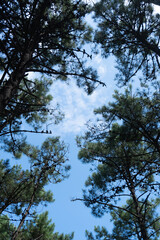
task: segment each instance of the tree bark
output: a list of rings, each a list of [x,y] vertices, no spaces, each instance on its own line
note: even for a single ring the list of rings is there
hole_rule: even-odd
[[[126,178],[126,182],[129,190],[131,194],[133,200],[136,213],[137,217],[137,223],[140,230],[140,235],[142,236],[138,236],[141,238],[139,239],[145,240],[149,240],[147,228],[145,223],[145,219],[141,212],[139,202],[136,195],[135,190],[134,182],[133,181],[130,171],[129,166],[127,166],[128,164],[126,166],[126,174],[127,172]],[[128,163],[127,159],[126,157],[126,162]]]
[[[17,228],[13,234],[11,238],[11,240],[16,240],[16,239],[19,234],[19,232],[24,223],[25,220],[28,215],[31,208],[34,203],[35,198],[40,182],[41,178],[46,171],[46,168],[48,164],[47,160],[45,164],[42,168],[40,173],[39,174],[37,181],[33,190],[33,192],[27,208],[22,216],[22,219],[21,219],[19,224]]]
[[[37,42],[39,41],[39,35],[41,31],[40,27],[40,23],[42,18],[45,13],[46,9],[50,7],[52,3],[50,0],[43,0],[43,1],[38,7],[37,15],[33,21],[32,23],[31,21],[30,27],[32,30],[31,34],[30,32],[31,37],[29,42],[25,49],[25,51],[22,57],[17,65],[17,67],[11,74],[9,78],[6,83],[0,90],[0,115],[4,116],[3,115],[8,104],[13,97],[14,97],[18,90],[20,84],[23,79],[26,72],[28,66],[32,60],[32,56],[37,46]]]
[[[139,203],[136,196],[135,192],[134,187],[131,187],[130,191],[131,191],[132,198],[135,206],[137,216],[138,216],[137,218],[141,234],[142,239],[145,240],[149,240],[149,239],[146,227],[144,216],[141,214],[140,209]]]
[[[12,237],[11,240],[16,240],[17,237],[21,228],[24,223],[25,219],[27,216],[28,215],[33,203],[35,195],[35,193],[33,193],[32,197],[28,206],[24,214],[23,215],[19,225],[15,232],[14,232]]]
[[[11,99],[16,93],[18,88],[19,88],[19,85],[23,78],[26,71],[26,67],[27,67],[29,61],[31,60],[32,56],[32,52],[31,50],[27,52],[26,52],[23,57],[20,64],[19,65],[15,71],[13,71],[10,77],[4,86],[1,88],[0,93],[0,114],[4,115],[3,114],[7,105]]]

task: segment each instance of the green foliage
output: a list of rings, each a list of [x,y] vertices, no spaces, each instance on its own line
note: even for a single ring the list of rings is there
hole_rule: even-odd
[[[60,142],[59,138],[48,138],[42,145],[41,150],[40,148],[29,145],[27,149],[25,145],[24,153],[30,158],[30,170],[22,170],[21,166],[17,165],[10,167],[9,165],[9,161],[1,161],[0,165],[1,177],[1,185],[0,189],[1,195],[1,200],[0,209],[1,213],[11,207],[13,213],[20,215],[28,204],[34,194],[34,201],[32,205],[36,206],[43,203],[52,202],[53,199],[51,191],[45,191],[44,186],[51,182],[56,183],[61,181],[69,175],[67,173],[71,166],[65,164],[67,160],[66,153],[67,153],[67,149],[63,142]]]
[[[112,233],[110,235],[105,228],[96,227],[95,226],[94,231],[96,235],[94,237],[93,233],[86,231],[86,236],[88,240],[93,240],[97,239],[102,240],[111,240],[109,239],[116,240],[130,240],[141,239],[139,233],[139,231],[136,217],[135,216],[130,214],[129,211],[131,211],[131,208],[133,208],[133,202],[130,198],[126,203],[128,203],[122,208],[124,209],[112,210],[111,213],[111,217],[112,217],[111,221],[113,222],[114,226],[112,230]],[[153,232],[153,236],[149,239],[159,240],[159,231],[155,231],[160,228],[160,225],[159,218],[156,212],[157,209],[156,209],[159,204],[159,198],[157,202],[157,199],[151,202],[150,202],[147,209],[142,209],[145,211],[146,215],[146,219],[148,219],[148,225],[149,227],[152,222],[152,225],[151,236]],[[126,209],[128,210],[128,212],[123,210]]]
[[[10,240],[10,238],[12,234],[13,230],[14,232],[14,227],[13,223],[10,222],[10,220],[7,215],[0,215],[0,239]]]
[[[159,217],[153,214],[155,206],[150,203],[152,199],[159,195],[159,171],[160,171],[159,158],[160,151],[159,150],[159,99],[157,93],[152,94],[152,98],[146,95],[146,92],[133,95],[130,87],[123,95],[116,91],[114,96],[115,102],[96,110],[95,113],[101,116],[97,119],[97,123],[88,126],[88,131],[85,136],[78,139],[78,144],[81,149],[79,153],[79,158],[86,163],[92,162],[95,166],[92,174],[85,183],[87,188],[84,192],[84,199],[86,206],[91,208],[93,214],[100,217],[107,212],[112,210],[126,216],[131,219],[134,218],[131,225],[127,225],[122,217],[124,232],[122,238],[112,238],[116,239],[134,239],[139,236],[143,239],[154,239],[154,235],[159,236],[159,221],[156,226],[153,221]],[[126,206],[121,206],[119,201],[126,201],[127,197],[132,199],[128,201]],[[127,232],[134,227],[136,230],[134,236],[134,231]],[[119,230],[115,230],[118,236]],[[114,223],[116,228],[116,219]],[[118,226],[121,224],[118,221]],[[92,239],[92,234],[89,238]]]
[[[58,0],[54,1],[46,0],[39,1],[35,0],[20,0],[8,1],[2,0],[0,3],[0,104],[0,149],[13,155],[17,159],[21,159],[28,162],[28,169],[24,169],[20,164],[13,165],[11,160],[1,160],[0,165],[0,214],[7,214],[11,224],[16,219],[17,223],[12,233],[11,239],[17,239],[25,222],[29,217],[33,219],[36,213],[36,207],[41,204],[46,205],[53,201],[53,192],[45,190],[45,186],[49,183],[58,183],[67,177],[70,167],[67,163],[67,148],[63,142],[57,137],[50,137],[45,140],[41,147],[34,146],[27,142],[27,133],[52,134],[49,127],[52,123],[56,124],[64,117],[58,106],[52,105],[51,87],[55,79],[68,80],[70,76],[75,77],[78,85],[90,93],[94,90],[96,82],[98,83],[96,72],[89,68],[85,67],[86,58],[91,57],[83,48],[85,43],[90,42],[92,29],[85,23],[84,18],[86,14],[90,11],[90,7],[82,1],[72,0]],[[44,219],[47,229],[49,235],[44,236],[44,239],[49,239],[50,233],[53,239],[60,239],[68,240],[73,238],[72,234],[67,235],[51,234],[53,228],[45,215],[40,217],[41,224]],[[34,80],[29,73],[40,73]]]
[[[109,240],[111,239],[110,236],[107,231],[104,227],[100,228],[98,225],[98,227],[94,227],[94,231],[96,235],[94,237],[93,233],[86,230],[86,234],[87,240],[92,240],[96,239],[99,240],[97,239],[102,240]]]
[[[36,216],[35,220],[32,222],[26,222],[26,223],[22,229],[21,231],[20,238],[21,239],[31,239],[31,238],[35,239],[39,237],[41,239],[51,239],[54,229],[54,224],[51,224],[51,220],[48,220],[48,213],[46,212],[38,216]]]
[[[58,234],[60,233],[54,231],[55,227],[55,224],[50,222],[52,221],[48,219],[48,212],[45,212],[39,215],[35,215],[32,221],[26,221],[21,230],[17,238],[15,239],[20,240],[29,240],[33,239],[48,240],[72,240],[74,235],[74,233],[63,235],[65,234]],[[10,240],[15,228],[14,224],[12,224],[10,223],[11,219],[10,219],[5,215],[1,215],[0,218],[0,235],[1,239]]]
[[[85,15],[90,12],[90,6],[83,1],[75,0],[21,0],[7,1],[3,0],[0,3],[0,136],[1,150],[11,154],[17,159],[22,159],[28,162],[28,169],[24,170],[20,164],[10,166],[10,160],[1,160],[0,165],[0,214],[8,213],[11,223],[16,219],[18,223],[10,236],[12,240],[19,238],[22,230],[22,226],[29,217],[33,219],[36,213],[36,207],[42,204],[46,205],[53,201],[53,195],[51,191],[46,191],[45,187],[49,182],[58,183],[68,176],[70,166],[66,164],[67,158],[67,149],[64,143],[57,137],[51,137],[46,139],[40,148],[27,143],[27,133],[52,134],[51,130],[47,127],[54,123],[57,124],[63,117],[58,105],[54,107],[51,105],[53,98],[50,91],[54,80],[59,79],[66,82],[71,77],[76,79],[78,86],[84,88],[88,94],[92,93],[98,82],[97,73],[90,67],[85,67],[86,59],[92,57],[82,48],[85,44],[90,42],[92,30],[84,20]],[[31,229],[40,225],[45,225],[39,230],[42,230],[43,239],[55,239],[68,240],[73,238],[73,234],[67,235],[51,234],[55,227],[47,219],[47,215],[40,216],[38,222],[26,226]],[[34,80],[29,73],[40,73]],[[33,236],[22,235],[22,239],[31,239]]]
[[[124,84],[134,77],[138,72],[142,74],[141,80],[142,82],[149,81],[153,81],[158,78],[159,68],[159,58],[160,54],[159,43],[159,32],[160,14],[154,14],[153,7],[149,2],[153,1],[140,1],[134,0],[130,1],[120,0],[102,0],[95,4],[94,11],[95,14],[94,19],[98,24],[98,28],[95,33],[95,42],[101,45],[102,52],[103,56],[108,57],[111,53],[116,57],[118,73],[116,77],[120,84]]]
[[[112,220],[114,223],[113,233],[112,234],[111,239],[120,239],[118,240],[127,239],[137,239],[139,235],[139,226],[138,226],[136,217],[132,215],[128,212],[123,211],[122,209],[118,209],[117,211],[113,211],[111,212],[112,218]],[[160,229],[160,224],[158,214],[156,213],[157,209],[156,209],[159,204],[159,200],[158,198],[158,203],[156,200],[149,202],[149,203],[146,209],[145,209],[143,204],[141,204],[141,206],[146,215],[146,219],[148,219],[148,227],[152,227],[150,231],[151,235],[150,239],[158,240],[159,234],[160,236],[159,231],[155,232]],[[127,210],[131,211],[131,208],[133,208],[133,202],[130,198],[127,202],[126,206],[123,207],[127,209]]]
[[[0,23],[1,29],[0,36],[1,40],[0,49],[0,66],[2,74],[0,84],[0,108],[1,116],[5,116],[12,111],[16,112],[18,116],[22,113],[18,112],[19,104],[19,95],[23,92],[23,99],[26,95],[37,97],[36,93],[43,90],[38,87],[42,86],[40,81],[25,78],[31,72],[37,72],[48,76],[52,76],[55,79],[67,80],[69,76],[75,77],[78,85],[83,87],[90,93],[94,90],[96,81],[98,83],[96,72],[89,68],[85,67],[85,56],[90,58],[90,55],[85,52],[83,45],[91,40],[91,28],[87,26],[84,20],[85,15],[90,11],[90,7],[82,1],[74,0],[63,0],[53,1],[48,0],[44,1],[30,0],[19,1],[15,0],[6,2],[5,0],[2,0],[0,6]],[[41,103],[43,93],[41,100],[38,93],[38,97]],[[49,83],[46,81],[45,86]]]
[[[20,233],[20,230],[26,220],[31,219],[35,217],[36,209],[37,206],[42,205],[46,206],[49,203],[53,202],[53,194],[50,190],[46,191],[45,187],[49,182],[56,183],[60,182],[68,176],[68,171],[70,168],[70,166],[66,164],[67,160],[68,160],[66,155],[68,150],[64,143],[59,141],[61,140],[57,137],[53,137],[45,140],[41,147],[42,148],[37,147],[27,144],[24,145],[24,149],[21,149],[22,153],[28,157],[30,164],[30,170],[23,170],[21,166],[17,164],[11,167],[9,164],[9,160],[1,160],[0,165],[0,194],[0,214],[9,213],[9,218],[11,218],[11,224],[15,219],[19,223],[18,227],[16,226],[9,236],[13,235],[11,239],[17,239]],[[59,239],[63,239],[63,235],[60,235]],[[3,221],[1,224],[4,225]],[[47,222],[46,225],[50,223]]]
[[[0,92],[0,134],[2,147],[5,151],[13,153],[16,158],[21,158],[22,154],[22,150],[27,143],[24,133],[29,132],[34,132],[51,134],[51,130],[48,130],[48,125],[59,122],[63,117],[58,105],[53,107],[51,105],[52,97],[50,93],[50,89],[53,81],[57,79],[66,80],[69,76],[76,77],[78,86],[84,87],[89,94],[94,90],[97,76],[95,71],[90,68],[85,68],[84,63],[86,57],[90,57],[83,48],[83,45],[91,40],[91,28],[87,26],[84,20],[85,15],[90,11],[90,7],[82,1],[73,0],[61,1],[63,0],[53,1],[48,0],[46,1],[29,0],[19,1],[9,1],[6,5],[6,1],[1,1],[0,6],[0,24],[1,28],[0,41],[0,65],[1,69]],[[32,79],[29,74],[38,72],[41,77]]]
[[[86,182],[86,188],[84,191],[84,199],[86,205],[92,209],[92,213],[97,216],[101,216],[107,212],[111,213],[114,226],[110,235],[105,228],[95,228],[95,235],[87,231],[86,235],[89,240],[98,239],[115,239],[119,240],[126,239],[158,239],[160,234],[159,227],[159,217],[157,213],[157,208],[159,205],[159,171],[160,167],[159,163],[160,149],[159,145],[160,135],[159,129],[160,111],[159,85],[158,81],[159,73],[159,58],[160,54],[159,43],[159,27],[160,15],[155,13],[151,3],[159,5],[159,1],[139,1],[135,0],[131,1],[118,0],[114,1],[102,0],[94,5],[93,9],[94,15],[94,19],[97,23],[98,27],[95,32],[94,43],[100,45],[102,52],[102,56],[106,58],[112,53],[116,58],[118,73],[115,77],[119,84],[123,85],[137,76],[140,78],[141,87],[145,87],[144,92],[142,88],[133,95],[131,86],[122,94],[117,91],[114,96],[115,101],[106,106],[95,110],[95,114],[100,115],[95,124],[90,124],[84,137],[78,138],[77,142],[80,148],[79,157],[84,163],[92,163],[94,167],[93,172]],[[151,84],[146,82],[151,80]],[[126,201],[125,205],[121,204]]]
[[[37,238],[41,240],[69,240],[73,239],[73,233],[71,234],[66,235],[57,233],[58,232],[54,233],[55,224],[51,223],[51,220],[48,220],[48,212],[44,212],[44,213],[35,216],[35,220],[34,221],[26,222],[22,229],[21,230],[21,234],[20,232],[18,240],[26,240],[35,239]]]

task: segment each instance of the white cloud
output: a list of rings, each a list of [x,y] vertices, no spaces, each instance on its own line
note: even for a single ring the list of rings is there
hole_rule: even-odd
[[[106,63],[105,59],[102,58],[100,54],[96,54],[98,55],[93,55],[93,58],[92,62],[88,62],[87,65],[88,66],[93,66],[93,69],[94,67],[97,71],[99,76],[103,77],[107,72],[108,70],[106,66],[107,66]]]
[[[92,5],[98,2],[100,0],[85,0],[83,1],[89,4],[93,4]]]
[[[160,15],[160,6],[156,5],[154,5],[154,9],[155,13],[159,13]]]
[[[99,76],[100,74],[101,76],[105,74],[106,72],[106,68],[103,66],[99,66],[98,69]]]
[[[97,54],[94,58],[95,63],[100,64],[102,63],[102,58],[100,54]]]
[[[56,131],[56,134],[61,135],[61,134],[72,133],[77,134],[85,130],[85,123],[90,119],[94,117],[93,110],[107,103],[111,97],[111,91],[105,87],[100,86],[96,89],[92,95],[88,96],[84,91],[84,90],[77,87],[74,81],[72,81],[68,86],[66,83],[58,81],[53,84],[52,93],[54,100],[53,102],[58,102],[60,105],[61,110],[63,111],[65,115],[65,119],[59,125],[55,127]]]

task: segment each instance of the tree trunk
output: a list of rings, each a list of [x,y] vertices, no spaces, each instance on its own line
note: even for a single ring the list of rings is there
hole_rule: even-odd
[[[27,52],[26,52],[23,57],[20,64],[19,65],[15,71],[13,72],[12,73],[6,84],[1,88],[0,93],[0,114],[4,115],[3,114],[7,105],[11,99],[16,93],[19,87],[19,85],[23,78],[29,61],[31,60],[32,56],[32,51],[31,50]]]
[[[39,4],[38,9],[38,10],[35,9],[37,12],[37,15],[31,24],[30,27],[32,29],[32,33],[30,33],[30,41],[26,47],[25,51],[22,57],[18,63],[17,62],[17,67],[11,74],[5,85],[0,89],[0,115],[4,116],[3,115],[5,111],[6,107],[10,101],[16,94],[18,90],[20,84],[23,79],[28,66],[32,60],[32,56],[37,46],[37,42],[39,41],[39,35],[41,30],[40,27],[40,23],[42,18],[45,13],[46,9],[50,7],[52,3],[50,0],[44,0]],[[31,13],[34,14],[36,13]]]
[[[124,177],[126,180],[127,185],[132,197],[136,213],[137,217],[137,223],[139,230],[140,228],[140,233],[138,237],[143,240],[149,240],[147,228],[145,222],[145,218],[141,212],[141,207],[137,198],[135,191],[135,187],[130,170],[130,167],[127,156],[125,150],[124,152],[126,156],[126,167],[125,165],[126,173],[124,176]]]
[[[141,235],[141,238],[144,240],[149,240],[148,234],[145,222],[145,219],[141,212],[138,200],[135,193],[135,188],[133,183],[131,179],[130,186],[130,190],[134,204],[136,213],[137,215],[137,220],[139,227]]]
[[[17,237],[21,228],[24,223],[25,219],[27,216],[28,215],[33,203],[35,195],[35,193],[33,193],[32,197],[28,206],[24,214],[23,215],[18,227],[14,233],[13,234],[11,240],[16,240]]]

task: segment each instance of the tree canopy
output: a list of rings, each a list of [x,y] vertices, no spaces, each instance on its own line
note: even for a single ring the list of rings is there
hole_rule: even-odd
[[[52,75],[56,78],[60,77],[60,79],[66,80],[67,76],[71,75],[77,77],[77,82],[79,86],[84,86],[90,92],[94,89],[94,82],[98,82],[96,75],[90,68],[83,67],[83,59],[79,56],[87,53],[82,49],[82,45],[86,42],[90,40],[90,30],[86,25],[83,19],[86,13],[89,11],[87,5],[82,1],[73,0],[57,1],[45,0],[47,1],[27,0],[20,1],[18,0],[5,2],[5,0],[0,3],[0,20],[1,32],[0,57],[2,76],[1,74],[0,91],[0,109],[2,117],[6,112],[13,110],[17,101],[18,93],[19,89],[24,92],[33,93],[33,86],[27,78],[28,73],[33,72],[37,72]],[[24,91],[22,87],[22,83],[24,87]]]
[[[115,239],[148,239],[154,239],[159,236],[160,232],[159,225],[159,216],[153,214],[154,209],[159,205],[159,174],[159,143],[160,137],[159,130],[160,110],[159,99],[156,93],[150,98],[139,93],[132,95],[132,90],[129,89],[123,94],[116,92],[114,96],[115,102],[96,110],[95,113],[101,116],[96,123],[88,126],[88,130],[84,137],[76,139],[80,148],[79,157],[85,163],[93,163],[95,167],[92,174],[86,182],[87,190],[84,190],[84,201],[86,205],[92,209],[92,213],[97,216],[102,216],[105,212],[112,211],[115,227],[113,231],[113,237],[115,232],[117,237],[122,221],[123,227],[120,232],[121,238],[112,238]],[[128,199],[126,206],[122,203]],[[130,219],[131,223],[128,220],[128,226],[125,219]],[[153,202],[157,198],[155,207]]]
[[[0,34],[1,38],[0,43],[0,69],[1,73],[0,88],[0,125],[1,137],[9,132],[18,131],[21,122],[20,118],[24,118],[29,123],[37,127],[37,123],[46,121],[46,113],[48,110],[48,105],[51,101],[51,97],[48,92],[54,79],[58,78],[66,81],[70,75],[76,78],[78,86],[82,86],[90,94],[100,81],[98,81],[96,72],[89,67],[84,67],[85,57],[92,57],[84,50],[83,45],[91,40],[90,34],[91,28],[87,26],[84,20],[84,16],[89,12],[89,6],[82,1],[60,1],[45,1],[29,0],[19,1],[14,1],[1,1],[0,6]],[[44,77],[34,79],[28,74],[33,72],[45,75]],[[53,78],[48,80],[48,76]]]
[[[124,84],[131,80],[138,72],[142,82],[151,81],[153,82],[158,76],[160,67],[159,59],[160,55],[159,40],[159,31],[160,15],[154,13],[154,9],[151,3],[160,4],[160,1],[146,1],[132,0],[128,1],[120,0],[112,1],[102,0],[95,4],[94,11],[95,14],[94,19],[98,23],[98,27],[95,33],[95,42],[101,45],[102,53],[103,57],[108,57],[111,53],[116,57],[117,63],[118,72],[116,77],[120,84]]]
[[[109,233],[105,227],[95,227],[95,235],[87,230],[86,235],[88,240],[99,239],[137,239],[141,240],[152,239],[159,239],[160,229],[159,224],[160,224],[158,212],[159,202],[159,176],[160,142],[160,133],[159,129],[160,115],[159,76],[160,68],[159,59],[160,55],[159,40],[159,27],[160,15],[155,12],[155,4],[160,6],[160,1],[141,1],[133,0],[129,1],[119,0],[114,1],[102,0],[95,4],[93,8],[94,18],[97,24],[94,37],[95,46],[100,46],[100,49],[96,47],[95,52],[100,51],[104,59],[113,54],[116,60],[118,72],[116,75],[116,81],[122,86],[127,85],[125,93],[116,91],[114,95],[114,101],[96,110],[95,113],[98,117],[96,121],[88,124],[88,130],[84,136],[77,138],[77,143],[80,148],[79,157],[84,163],[93,163],[92,175],[88,177],[86,184],[86,188],[83,192],[83,200],[86,206],[91,208],[94,215],[100,217],[110,211],[113,224],[112,233]],[[140,88],[136,91],[128,84],[132,81],[134,87],[138,79],[140,80]]]
[[[155,5],[160,6],[160,0],[100,0],[92,6],[82,0],[11,0],[7,1],[1,0],[0,5],[0,148],[2,153],[7,152],[9,157],[0,159],[0,238],[10,240],[30,239],[53,240],[69,240],[73,239],[74,234],[61,234],[54,232],[55,225],[48,218],[48,212],[37,215],[37,207],[41,205],[45,206],[54,201],[53,194],[50,190],[46,190],[46,186],[50,183],[58,183],[68,177],[70,166],[67,162],[68,147],[56,136],[47,137],[39,146],[28,142],[27,134],[52,134],[49,125],[59,123],[63,117],[58,105],[53,104],[52,88],[55,80],[59,79],[68,83],[71,78],[76,80],[78,87],[82,87],[89,95],[99,84],[105,84],[98,79],[97,71],[86,64],[87,59],[92,60],[92,55],[86,52],[86,44],[94,42],[95,46],[93,50],[94,54],[100,53],[105,58],[112,55],[116,58],[118,72],[115,77],[119,85],[128,85],[125,91],[115,91],[114,100],[110,103],[96,110],[95,113],[98,117],[96,121],[88,124],[88,130],[84,136],[77,138],[77,143],[80,148],[79,157],[83,163],[92,163],[93,171],[86,181],[86,188],[83,192],[83,200],[86,206],[91,208],[94,215],[100,217],[110,211],[113,227],[111,234],[105,227],[95,227],[95,234],[86,230],[86,236],[88,240],[101,239],[120,240],[125,239],[152,240],[158,240],[160,233],[160,217],[157,210],[160,203],[160,187],[159,183],[160,163],[160,132],[159,128],[160,116],[160,87],[159,83],[160,63],[159,27],[160,23],[160,14],[155,13]],[[85,22],[85,16],[92,12],[96,24],[95,31]],[[140,88],[135,92],[129,82],[140,79]],[[12,164],[11,157],[19,160],[17,164]],[[23,168],[23,161],[27,162],[27,167]],[[32,73],[36,73],[36,77],[32,77]]]
[[[21,230],[17,238],[15,239],[22,240],[39,239],[44,240],[48,239],[49,240],[69,240],[73,239],[74,234],[69,234],[63,235],[65,234],[59,234],[58,232],[54,232],[55,226],[55,224],[51,223],[51,220],[48,220],[48,212],[45,212],[39,215],[35,215],[33,221],[26,221]],[[5,223],[0,225],[0,235],[1,239],[10,240],[11,238],[12,232],[14,231],[14,227],[12,223],[11,225],[7,216],[2,216],[1,218],[1,222],[4,221]]]
[[[8,1],[2,0],[0,3],[0,136],[1,150],[11,154],[9,156],[26,161],[28,164],[28,169],[23,169],[23,163],[19,164],[13,165],[10,159],[1,159],[0,165],[1,177],[0,195],[1,201],[0,207],[1,219],[1,228],[5,229],[6,223],[2,216],[8,214],[7,218],[11,227],[10,239],[19,239],[23,226],[29,217],[33,220],[36,213],[36,207],[40,204],[46,204],[53,201],[53,195],[51,191],[46,191],[45,186],[50,182],[57,183],[67,177],[70,166],[66,164],[67,160],[67,148],[64,143],[57,137],[49,137],[38,147],[27,141],[27,134],[52,134],[52,131],[47,127],[51,124],[56,124],[64,117],[60,111],[58,105],[50,103],[53,98],[50,92],[54,80],[59,79],[63,81],[68,81],[70,76],[75,78],[79,87],[82,87],[90,94],[99,83],[96,72],[91,67],[85,67],[86,58],[92,58],[85,50],[83,46],[91,40],[91,29],[86,23],[84,19],[85,15],[90,11],[90,7],[82,1],[74,0],[61,1],[43,0],[20,0]],[[50,237],[53,239],[72,239],[72,235],[65,236],[57,234]],[[34,79],[32,73],[38,73]],[[12,225],[15,221],[19,223]]]

